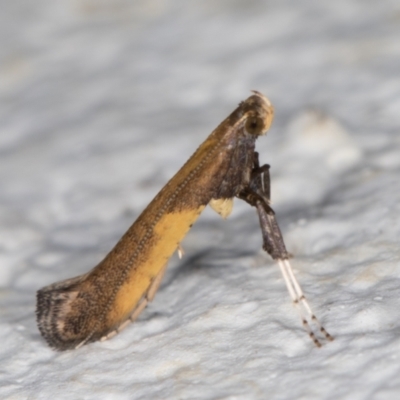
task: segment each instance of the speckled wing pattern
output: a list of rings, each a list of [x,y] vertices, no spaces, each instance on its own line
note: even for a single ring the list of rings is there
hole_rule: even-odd
[[[44,287],[37,292],[37,319],[39,330],[49,345],[58,350],[74,349],[89,342],[109,338],[135,319],[153,297],[161,281],[167,262],[207,204],[211,206],[225,218],[232,208],[231,199],[249,187],[255,160],[255,140],[269,129],[273,116],[273,106],[259,91],[247,98],[210,135],[184,165],[156,196],[105,258],[89,273]]]

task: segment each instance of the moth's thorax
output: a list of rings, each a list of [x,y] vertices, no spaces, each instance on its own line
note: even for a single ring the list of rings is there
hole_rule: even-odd
[[[214,131],[206,141],[203,146],[210,142],[209,152],[213,152],[213,148],[218,147],[219,150],[211,160],[208,167],[215,183],[212,194],[212,198],[230,198],[236,196],[250,181],[250,177],[254,162],[254,158],[255,142],[258,137],[266,133],[271,124],[274,113],[273,107],[268,99],[259,92],[254,92],[254,94],[240,104]]]

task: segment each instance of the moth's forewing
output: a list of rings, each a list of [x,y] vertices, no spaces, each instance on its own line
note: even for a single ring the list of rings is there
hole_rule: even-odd
[[[256,138],[267,130],[272,120],[273,110],[268,100],[258,92],[245,101],[225,120],[217,127],[186,163],[158,194],[100,264],[89,273],[79,277],[48,286],[37,292],[37,318],[40,331],[51,347],[61,350],[72,348],[84,343],[100,339],[116,329],[133,313],[170,257],[204,208],[213,199],[232,198],[246,182],[253,166],[254,143]]]

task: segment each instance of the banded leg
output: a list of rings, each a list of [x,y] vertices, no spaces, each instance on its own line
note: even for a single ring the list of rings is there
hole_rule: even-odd
[[[289,262],[289,254],[286,249],[280,229],[275,217],[275,213],[270,206],[270,188],[269,165],[259,166],[258,155],[256,152],[250,185],[237,196],[256,208],[258,213],[263,240],[263,248],[272,258],[276,260],[280,268],[288,290],[293,302],[299,313],[303,326],[317,347],[322,345],[311,328],[307,318],[317,325],[318,329],[328,341],[334,339],[321,324],[313,312],[296,278]]]

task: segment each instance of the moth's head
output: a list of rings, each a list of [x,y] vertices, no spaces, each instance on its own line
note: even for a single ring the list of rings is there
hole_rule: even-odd
[[[245,129],[250,135],[260,136],[265,134],[271,126],[274,114],[274,109],[271,103],[264,95],[257,91],[253,91],[254,94],[244,101],[241,105],[243,108],[245,120]]]

